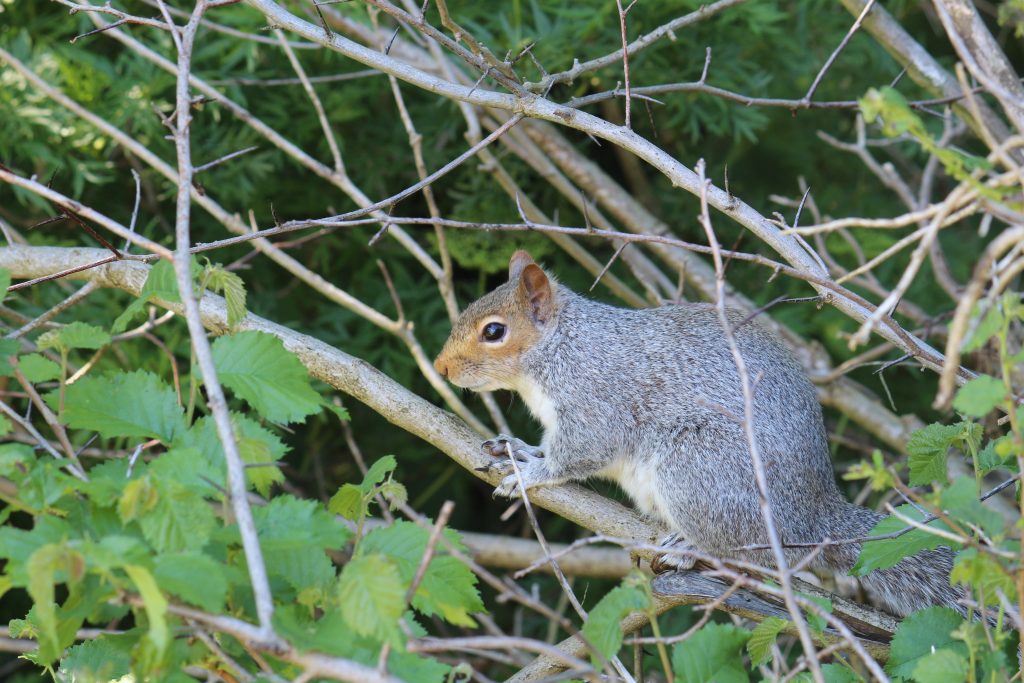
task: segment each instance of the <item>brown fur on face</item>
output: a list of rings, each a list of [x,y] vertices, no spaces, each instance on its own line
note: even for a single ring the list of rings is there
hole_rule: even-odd
[[[515,379],[521,375],[520,361],[525,351],[535,346],[545,327],[557,311],[555,303],[555,284],[525,251],[516,251],[510,260],[509,280],[470,305],[453,324],[452,332],[433,364],[436,370],[455,385],[477,391],[516,388]],[[506,335],[500,343],[487,342],[482,335],[483,328],[492,321],[506,325]]]

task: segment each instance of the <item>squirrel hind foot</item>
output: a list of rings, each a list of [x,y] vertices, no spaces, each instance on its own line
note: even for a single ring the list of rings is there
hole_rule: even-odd
[[[662,539],[658,544],[668,552],[656,556],[651,562],[651,570],[656,574],[678,571],[683,571],[692,569],[697,559],[689,551],[695,549],[693,545],[681,537],[681,533],[675,532]]]

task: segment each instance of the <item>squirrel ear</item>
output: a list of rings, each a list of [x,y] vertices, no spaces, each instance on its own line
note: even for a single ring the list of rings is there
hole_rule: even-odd
[[[523,267],[520,274],[520,291],[524,294],[531,316],[535,322],[543,324],[551,318],[554,306],[550,281],[544,271],[531,260],[528,264]]]
[[[511,257],[509,265],[509,281],[517,281],[524,269],[529,265],[534,264],[532,257],[525,250],[517,250]]]

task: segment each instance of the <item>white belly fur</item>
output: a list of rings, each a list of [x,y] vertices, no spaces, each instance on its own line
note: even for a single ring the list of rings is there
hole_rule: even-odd
[[[641,462],[632,459],[620,458],[599,472],[598,476],[617,482],[641,511],[659,519],[673,528],[677,527],[669,512],[669,507],[659,492],[656,482],[656,468],[653,463]]]

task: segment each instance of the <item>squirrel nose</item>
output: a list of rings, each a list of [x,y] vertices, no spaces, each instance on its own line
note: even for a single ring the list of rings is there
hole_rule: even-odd
[[[442,362],[440,357],[433,362],[434,367],[437,371],[444,379],[448,380],[448,368],[446,364]]]

